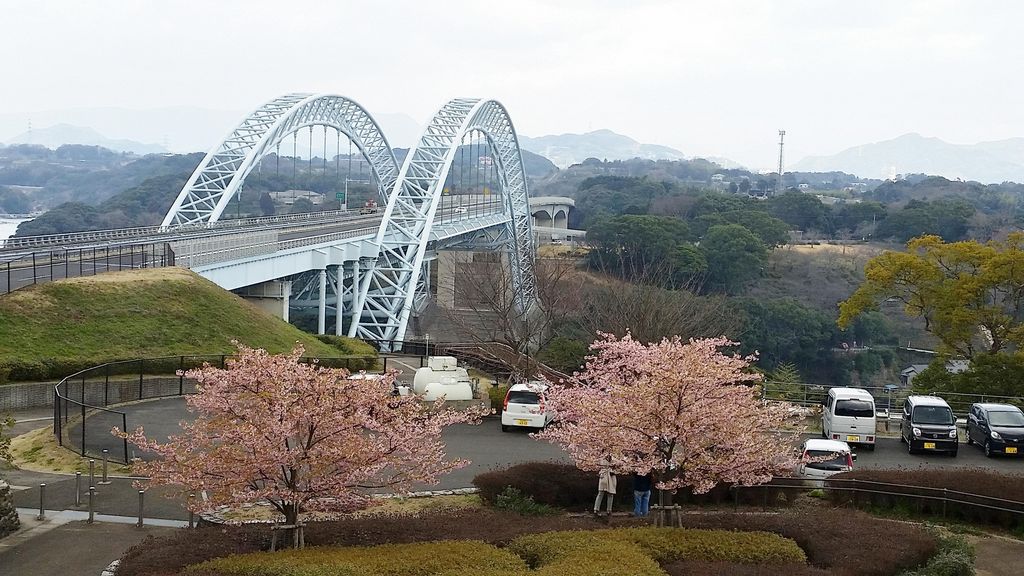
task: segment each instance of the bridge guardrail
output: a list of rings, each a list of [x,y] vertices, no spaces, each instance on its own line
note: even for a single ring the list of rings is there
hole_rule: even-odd
[[[223,368],[234,355],[185,355],[110,362],[82,370],[64,378],[54,387],[53,432],[59,445],[69,447],[83,456],[100,457],[105,448],[115,461],[130,462],[130,450],[127,442],[113,436],[110,432],[115,425],[122,430],[130,430],[145,422],[130,421],[126,412],[109,407],[130,402],[157,398],[187,395],[196,392],[195,383],[184,376],[182,372],[208,364]],[[374,356],[350,356],[346,357],[302,358],[306,363],[315,359],[322,366],[348,369],[352,371],[377,367],[378,362],[383,361],[382,370],[387,371],[387,359]]]
[[[123,245],[116,247],[67,249],[40,251],[15,259],[4,261],[0,258],[0,294],[5,294],[29,285],[60,279],[94,275],[104,272],[143,268],[155,268],[175,265],[175,255],[166,242],[154,242],[152,243]]]
[[[0,250],[27,249],[56,245],[78,244],[88,242],[98,242],[150,235],[173,234],[194,231],[234,229],[272,224],[310,221],[341,218],[347,216],[358,215],[358,210],[332,210],[323,211],[239,219],[226,219],[215,222],[172,227],[166,226],[151,226],[64,233],[58,234],[16,237],[0,240]]]

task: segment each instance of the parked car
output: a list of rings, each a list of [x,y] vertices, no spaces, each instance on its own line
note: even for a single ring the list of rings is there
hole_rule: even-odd
[[[501,427],[503,432],[507,432],[514,427],[522,427],[538,429],[542,429],[554,418],[554,413],[547,409],[545,394],[547,386],[540,382],[531,382],[512,385],[505,396],[501,418]]]
[[[856,458],[847,442],[828,439],[811,439],[805,440],[801,449],[801,458],[796,470],[796,475],[801,478],[810,479],[815,485],[823,483],[824,479],[835,474],[852,470]]]
[[[466,214],[468,211],[466,207],[462,206],[457,206],[453,209],[453,213],[458,214]]]
[[[933,452],[939,451],[948,453],[953,456],[957,455],[959,442],[957,433],[956,420],[948,404],[941,398],[933,396],[912,396],[907,397],[903,407],[900,429],[900,441],[907,443],[908,453],[913,454],[918,451]]]
[[[824,402],[822,414],[822,431],[823,437],[834,440],[842,440],[850,444],[861,444],[873,451],[875,444],[876,422],[876,410],[873,396],[865,390],[856,388],[831,388]]]
[[[1007,404],[983,403],[976,403],[971,406],[967,421],[967,445],[978,444],[988,458],[1000,453],[1007,455],[1019,455],[1024,444],[1024,413],[1018,407]]]

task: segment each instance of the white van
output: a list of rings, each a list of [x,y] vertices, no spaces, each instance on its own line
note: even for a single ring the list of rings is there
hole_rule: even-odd
[[[824,438],[843,441],[849,444],[862,444],[873,450],[875,445],[876,423],[875,405],[873,396],[865,390],[856,388],[831,388],[824,402],[822,417],[822,434]]]

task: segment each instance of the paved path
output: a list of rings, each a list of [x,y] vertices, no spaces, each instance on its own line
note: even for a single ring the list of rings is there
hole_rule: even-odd
[[[997,536],[981,537],[970,536],[969,540],[975,548],[976,556],[976,576],[1018,576],[1024,572],[1021,563],[1024,558],[1024,542],[1009,538]]]
[[[174,529],[165,527],[149,526],[138,528],[131,524],[111,523],[95,523],[91,525],[80,521],[66,522],[58,518],[40,523],[28,515],[22,514],[23,528],[16,533],[0,541],[0,576],[97,576],[113,560],[117,559],[129,548],[149,535],[157,536],[167,534]]]

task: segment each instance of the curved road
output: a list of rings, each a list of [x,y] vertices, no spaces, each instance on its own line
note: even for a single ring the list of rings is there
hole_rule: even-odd
[[[445,477],[439,488],[446,489],[470,486],[473,477],[482,472],[528,461],[554,461],[569,462],[568,456],[557,446],[534,440],[525,431],[501,433],[499,419],[491,417],[478,426],[460,425],[451,427],[443,435],[450,456],[471,460],[470,465]],[[908,455],[904,445],[894,438],[881,438],[874,451],[858,448],[855,468],[877,469],[886,468],[973,469],[987,469],[998,472],[1024,475],[1024,458],[986,458],[980,449],[962,444],[956,458],[939,454],[923,455]],[[127,413],[129,430],[142,425],[149,436],[164,439],[178,430],[178,422],[190,418],[183,399],[179,397],[146,402],[120,407]],[[93,435],[93,439],[102,439],[112,454],[120,454],[123,449],[120,441],[111,435],[109,440]],[[90,422],[90,429],[99,428]]]

